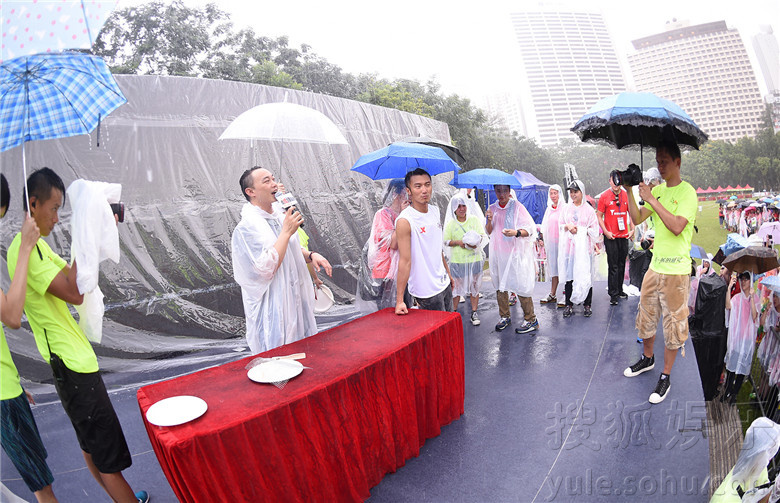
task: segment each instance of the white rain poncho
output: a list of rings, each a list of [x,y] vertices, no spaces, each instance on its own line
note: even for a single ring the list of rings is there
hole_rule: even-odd
[[[599,237],[599,226],[595,211],[587,202],[582,182],[578,181],[582,194],[582,201],[579,207],[570,202],[563,211],[560,221],[559,255],[558,260],[559,278],[562,284],[573,280],[571,302],[578,304],[585,300],[592,285],[592,280],[594,264],[594,246]],[[563,228],[568,224],[574,224],[577,228],[577,233],[573,234]]]
[[[358,278],[355,305],[362,314],[368,314],[387,307],[394,307],[396,303],[396,281],[398,266],[399,254],[397,247],[393,248],[391,244],[395,229],[395,221],[402,209],[408,205],[408,195],[405,188],[403,179],[396,179],[389,182],[383,202],[383,206],[374,216],[370,236],[363,248]]]
[[[464,197],[457,195],[450,202],[449,211],[445,220],[443,235],[445,254],[447,258],[454,285],[452,291],[453,297],[478,296],[482,283],[484,258],[483,247],[489,242],[481,219],[472,214],[468,203]],[[458,220],[455,211],[461,203],[467,207],[466,219],[463,223]],[[476,248],[450,247],[448,242],[452,240],[459,240],[476,245]]]
[[[120,253],[117,224],[109,204],[119,202],[121,195],[121,184],[91,181],[79,179],[74,181],[67,189],[67,196],[72,209],[71,224],[71,258],[76,261],[78,270],[77,285],[79,292],[85,296],[82,304],[75,307],[79,315],[79,325],[89,340],[99,344],[102,339],[102,326],[105,309],[103,300],[104,296],[98,285],[100,262],[109,258],[115,263],[119,263]]]
[[[702,258],[702,264],[697,267],[695,276],[691,279],[688,305],[690,313],[694,314],[699,282],[702,276],[708,276],[716,274],[712,262],[713,256],[708,253],[706,258]],[[707,272],[703,272],[703,269],[706,262],[708,264],[708,268]]]
[[[241,220],[232,234],[232,260],[235,280],[241,286],[246,322],[246,337],[251,353],[256,354],[318,333],[314,314],[314,289],[302,252],[297,233],[291,237],[283,260],[277,269],[279,256],[274,247],[282,227],[284,216],[280,205],[274,203],[272,215],[249,203],[245,203],[241,212]]]
[[[489,268],[494,288],[498,291],[504,291],[513,292],[522,297],[530,297],[533,291],[535,280],[535,268],[533,244],[536,237],[535,223],[525,207],[515,199],[509,199],[505,208],[500,208],[498,201],[491,204],[488,210],[493,212],[493,229],[490,235],[489,254]],[[529,233],[528,237],[506,237],[501,232],[505,229],[525,230]]]
[[[738,231],[740,235],[744,238],[748,238],[748,228],[744,209],[739,216]]]
[[[767,481],[766,472],[769,462],[775,455],[780,447],[780,425],[765,417],[758,417],[750,426],[746,432],[742,447],[738,459],[730,473],[731,490],[735,490],[739,485],[745,492]]]
[[[547,274],[548,279],[559,275],[558,268],[559,230],[559,221],[562,215],[565,205],[563,191],[559,185],[555,184],[549,187],[548,192],[547,207],[540,228],[542,234],[546,254]],[[558,205],[554,209],[549,193],[552,190],[557,190],[559,195]]]
[[[757,321],[752,318],[750,303],[743,291],[731,298],[731,309],[729,315],[727,350],[724,360],[727,370],[736,374],[748,375],[753,357],[757,332]],[[752,299],[755,303],[755,294]]]

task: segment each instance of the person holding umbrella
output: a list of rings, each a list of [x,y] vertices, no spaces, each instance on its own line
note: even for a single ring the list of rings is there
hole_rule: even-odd
[[[736,277],[732,277],[727,291],[725,308],[729,312],[727,350],[724,360],[726,368],[726,377],[721,402],[733,404],[742,385],[744,378],[750,371],[754,353],[757,330],[758,314],[756,305],[757,299],[752,287],[752,280],[750,272],[745,271],[740,273]],[[740,291],[734,295],[730,291],[739,280]]]
[[[10,352],[2,325],[0,325],[0,436],[4,450],[39,503],[57,501],[52,488],[54,478],[46,461],[47,453],[40,436],[30,405],[35,403],[31,394],[21,387],[19,375]],[[30,257],[40,236],[40,232],[34,219],[26,217],[21,230],[21,241],[17,269],[21,273],[16,275],[9,288],[8,295],[0,290],[0,318],[3,324],[13,329],[20,329],[27,282],[27,271]],[[4,217],[10,203],[10,190],[5,176],[0,174],[0,218]]]
[[[656,160],[660,174],[666,183],[651,189],[643,182],[639,182],[639,195],[646,204],[640,209],[629,186],[627,188],[630,216],[635,226],[651,217],[655,228],[654,253],[650,266],[643,280],[636,324],[638,334],[643,340],[643,354],[637,362],[624,370],[624,377],[635,377],[654,368],[654,342],[659,319],[663,315],[664,351],[664,367],[654,391],[650,394],[649,401],[654,404],[662,402],[668,395],[670,388],[670,374],[678,351],[681,347],[684,356],[684,343],[688,337],[688,300],[691,265],[690,258],[691,242],[698,201],[695,189],[681,178],[681,154],[678,144],[666,139],[661,139],[656,146]]]

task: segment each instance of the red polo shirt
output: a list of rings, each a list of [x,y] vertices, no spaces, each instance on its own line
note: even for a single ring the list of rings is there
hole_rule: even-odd
[[[604,224],[607,230],[613,233],[615,238],[627,238],[629,235],[629,219],[627,193],[622,187],[618,197],[609,188],[601,194],[598,203],[598,211],[604,215]]]

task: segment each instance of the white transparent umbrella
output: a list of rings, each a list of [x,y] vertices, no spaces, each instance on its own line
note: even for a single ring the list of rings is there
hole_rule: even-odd
[[[281,170],[285,142],[321,143],[326,144],[349,144],[339,129],[329,118],[322,113],[314,109],[285,101],[258,105],[240,114],[225,130],[219,138],[220,140],[231,139],[267,140],[282,142],[279,166]]]

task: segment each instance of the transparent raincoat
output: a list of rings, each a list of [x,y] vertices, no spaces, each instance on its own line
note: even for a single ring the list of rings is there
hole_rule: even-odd
[[[493,230],[490,235],[489,254],[489,268],[494,288],[498,291],[506,291],[513,292],[522,297],[532,296],[535,280],[535,270],[533,245],[536,238],[536,226],[531,216],[522,204],[512,197],[504,208],[500,207],[497,201],[488,208],[493,214]],[[527,231],[530,236],[517,238],[504,236],[501,231],[506,228]]]
[[[75,307],[79,315],[79,325],[89,340],[98,343],[102,342],[103,316],[105,312],[104,296],[98,285],[100,262],[108,258],[115,263],[119,263],[120,253],[118,228],[109,204],[119,202],[122,188],[120,184],[82,180],[78,179],[71,183],[67,189],[67,195],[72,209],[71,224],[71,260],[75,260],[78,268],[77,285],[80,293],[85,294],[82,304]]]
[[[547,208],[544,215],[540,228],[542,234],[546,254],[547,274],[548,279],[559,275],[558,266],[559,234],[559,221],[563,213],[565,206],[563,191],[559,185],[555,184],[548,188]],[[557,190],[559,195],[558,205],[554,209],[549,194],[550,190]]]
[[[750,301],[743,291],[731,298],[731,309],[729,315],[727,350],[724,360],[727,370],[736,374],[748,375],[753,357],[757,331],[758,320],[754,320],[751,313]],[[755,295],[750,297],[755,301]]]
[[[279,258],[274,246],[282,227],[284,216],[280,206],[274,202],[272,215],[249,203],[245,203],[241,211],[241,220],[233,232],[232,239],[232,260],[235,280],[241,287],[246,323],[246,337],[250,350],[255,354],[304,338],[317,333],[317,327],[314,315],[314,290],[297,234],[291,237],[283,260],[277,269]]]
[[[382,208],[374,216],[370,235],[363,248],[358,275],[356,298],[356,307],[365,315],[387,307],[394,307],[396,303],[396,280],[398,267],[399,253],[393,239],[395,231],[395,221],[402,209],[408,206],[408,195],[405,188],[403,179],[394,179],[389,182],[386,190]]]
[[[594,246],[599,237],[599,226],[594,209],[586,202],[584,190],[582,193],[582,203],[577,207],[571,202],[564,208],[560,222],[560,228],[558,267],[560,282],[564,283],[573,280],[571,301],[576,304],[585,300],[592,285],[594,262]],[[576,235],[564,230],[564,225],[571,224],[578,226]]]
[[[466,198],[458,194],[451,199],[448,212],[445,220],[443,236],[445,253],[454,283],[452,293],[454,297],[478,296],[482,283],[484,259],[484,247],[489,241],[484,229],[483,222],[479,217],[471,213],[471,208]],[[448,243],[452,240],[459,240],[476,245],[475,248],[450,247]],[[455,211],[461,204],[467,206],[466,219],[463,223],[458,220]]]

